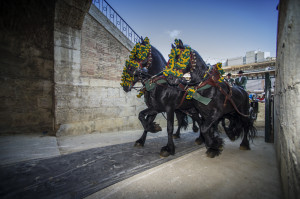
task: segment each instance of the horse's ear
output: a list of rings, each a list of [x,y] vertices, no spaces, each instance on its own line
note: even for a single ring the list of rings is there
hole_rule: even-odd
[[[175,49],[175,47],[172,43],[171,45],[172,49]]]
[[[179,44],[180,48],[184,48],[183,43],[180,38],[179,40]]]
[[[144,41],[143,37],[141,35],[141,43],[145,42]]]

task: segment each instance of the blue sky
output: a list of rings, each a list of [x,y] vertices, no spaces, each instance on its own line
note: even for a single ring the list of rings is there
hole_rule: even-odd
[[[218,61],[225,61],[226,58],[231,58],[239,56],[244,56],[247,51],[258,50],[270,52],[272,57],[276,57],[276,46],[277,26],[278,12],[276,8],[280,0],[180,0],[110,0],[106,0],[134,30],[138,34],[143,37],[148,36],[152,45],[156,47],[163,54],[166,59],[170,51],[171,45],[176,37],[182,40],[184,44],[188,44],[200,54],[204,60],[212,64]]]

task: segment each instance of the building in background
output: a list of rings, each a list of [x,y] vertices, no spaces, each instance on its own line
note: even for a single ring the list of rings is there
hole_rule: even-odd
[[[247,86],[247,90],[254,92],[264,92],[265,77],[265,73],[269,73],[271,79],[272,85],[274,85],[275,79],[275,71],[274,67],[275,67],[276,58],[271,57],[269,52],[265,52],[258,50],[256,51],[250,51],[246,52],[245,56],[241,56],[232,58],[228,58],[224,64],[223,62],[223,68],[226,73],[231,73],[233,78],[236,78],[238,75],[238,71],[243,70],[245,75],[248,79]]]
[[[232,58],[228,58],[224,64],[223,62],[223,66],[230,66],[241,65],[254,63],[258,63],[268,61],[272,59],[270,55],[270,52],[264,52],[259,50],[257,51],[248,51],[245,56],[241,56]]]

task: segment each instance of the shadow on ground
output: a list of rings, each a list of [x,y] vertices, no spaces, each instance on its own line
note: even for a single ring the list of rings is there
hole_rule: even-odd
[[[189,132],[182,135],[181,139],[175,140],[176,150],[176,154],[167,158],[160,158],[159,154],[160,148],[167,143],[167,137],[154,138],[147,141],[144,148],[137,148],[133,147],[134,142],[128,143],[96,148],[60,156],[41,160],[32,160],[4,166],[0,166],[0,194],[1,198],[82,198],[143,171],[179,157],[202,147],[195,144],[194,141],[197,137],[197,134]]]

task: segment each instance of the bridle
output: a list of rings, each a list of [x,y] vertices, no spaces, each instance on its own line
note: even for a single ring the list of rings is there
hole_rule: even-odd
[[[152,77],[153,76],[143,70],[145,67],[148,71],[149,68],[152,64],[152,54],[151,49],[150,47],[149,52],[147,58],[146,66],[143,66],[143,61],[137,61],[139,65],[139,66],[133,73],[133,75],[136,75],[138,72],[138,80],[135,82],[138,82],[140,80],[142,83],[147,80],[147,79]],[[132,89],[139,90],[137,89],[141,89],[144,87],[132,87]]]
[[[139,68],[146,68],[148,69],[152,63],[152,54],[151,49],[150,47],[149,52],[147,58],[147,62],[145,67],[143,65],[142,61],[137,61],[139,65]]]

